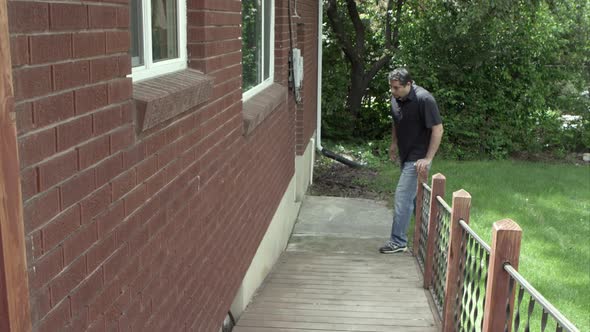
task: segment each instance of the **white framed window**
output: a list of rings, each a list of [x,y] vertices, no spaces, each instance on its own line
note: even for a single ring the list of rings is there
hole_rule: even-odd
[[[242,0],[242,75],[243,99],[246,100],[271,84],[274,78],[274,0]]]
[[[186,40],[187,28],[187,19],[186,0],[131,0],[131,45],[132,79],[137,81],[183,69],[187,67],[187,44]]]

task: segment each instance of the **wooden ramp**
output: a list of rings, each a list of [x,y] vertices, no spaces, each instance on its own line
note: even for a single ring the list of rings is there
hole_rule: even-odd
[[[410,254],[382,255],[373,251],[347,253],[312,251],[285,251],[279,261],[237,323],[234,332],[271,332],[339,331],[392,332],[419,332],[439,331],[440,327],[434,318],[426,291],[421,287],[422,281],[416,261]]]

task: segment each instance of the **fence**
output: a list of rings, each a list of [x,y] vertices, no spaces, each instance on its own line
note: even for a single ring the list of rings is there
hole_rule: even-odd
[[[473,230],[469,225],[471,198],[470,194],[464,190],[453,192],[452,207],[445,202],[444,197],[446,178],[441,174],[433,174],[431,187],[427,185],[427,174],[420,174],[416,204],[416,218],[413,251],[424,275],[424,288],[429,289],[441,319],[444,332],[459,331],[482,331],[487,332],[508,331],[565,331],[578,332],[580,331],[555,308],[518,273],[518,267],[522,230],[514,221],[507,219],[497,221],[492,228],[492,247],[485,243]]]

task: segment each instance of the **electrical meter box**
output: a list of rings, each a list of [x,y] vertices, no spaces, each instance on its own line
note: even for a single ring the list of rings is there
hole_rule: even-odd
[[[301,54],[301,50],[297,48],[293,48],[293,65],[294,79],[294,83],[295,89],[301,89],[304,74],[303,57]]]

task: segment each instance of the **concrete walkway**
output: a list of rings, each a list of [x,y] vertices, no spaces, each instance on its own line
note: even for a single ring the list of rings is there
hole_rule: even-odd
[[[415,259],[409,254],[383,255],[378,253],[377,249],[389,235],[391,224],[391,212],[384,204],[370,200],[307,196],[304,200],[289,245],[237,323],[234,332],[372,331],[414,331],[427,332],[441,330],[434,318],[426,291],[421,287],[422,279]]]

